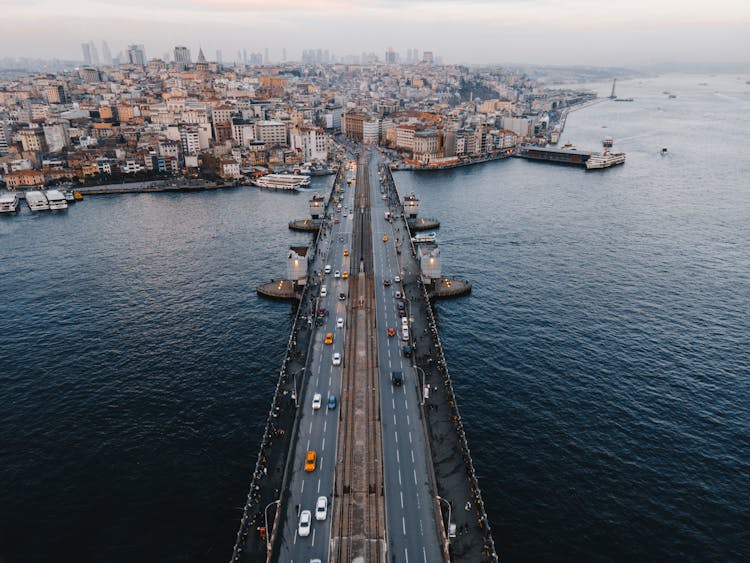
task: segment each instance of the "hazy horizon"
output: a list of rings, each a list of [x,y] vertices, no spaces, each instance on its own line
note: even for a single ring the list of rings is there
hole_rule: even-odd
[[[218,48],[225,63],[237,60],[237,51],[268,53],[270,62],[280,62],[285,48],[287,60],[299,60],[303,49],[326,49],[340,57],[373,51],[381,60],[388,46],[404,56],[407,50],[432,51],[447,63],[499,64],[517,60],[521,64],[546,65],[637,66],[675,62],[735,64],[747,63],[750,50],[750,4],[732,0],[687,4],[671,0],[657,3],[637,0],[613,8],[611,3],[589,0],[535,0],[419,1],[371,0],[357,3],[351,0],[280,0],[273,3],[250,0],[164,0],[158,4],[137,0],[110,1],[73,0],[69,2],[0,0],[8,30],[0,39],[0,47],[5,57],[31,57],[82,60],[81,42],[94,41],[101,54],[101,41],[106,40],[114,57],[130,44],[144,44],[148,58],[159,58],[172,53],[175,44],[189,47],[194,61],[201,46],[208,60],[214,60]]]

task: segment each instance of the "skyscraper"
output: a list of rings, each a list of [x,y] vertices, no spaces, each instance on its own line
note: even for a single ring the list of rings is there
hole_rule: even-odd
[[[128,62],[134,65],[145,66],[146,62],[145,48],[142,44],[140,45],[134,44],[128,46],[127,53]]]
[[[99,58],[98,51],[94,42],[90,41],[89,43],[90,47],[91,59],[91,63],[95,66],[99,66],[100,62]]]
[[[103,63],[106,65],[111,65],[112,63],[112,56],[107,42],[106,41],[102,41],[102,51]]]
[[[216,61],[218,64],[222,64],[222,51],[219,49],[217,49],[216,52]]]
[[[174,61],[178,63],[183,63],[187,64],[191,63],[191,59],[190,52],[188,48],[184,46],[174,46]]]
[[[81,45],[83,56],[83,60],[85,65],[91,65],[92,63],[90,47],[90,43],[86,42],[88,43],[82,43]]]

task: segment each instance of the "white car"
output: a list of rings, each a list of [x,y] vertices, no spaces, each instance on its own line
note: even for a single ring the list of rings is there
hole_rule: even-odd
[[[400,276],[396,275],[395,277],[394,275],[394,281],[395,283],[399,283],[401,280]]]
[[[394,296],[396,299],[400,299],[402,296],[400,291],[396,291],[394,295]]]
[[[322,402],[322,395],[319,393],[315,393],[313,397],[312,404],[312,408],[313,410],[317,410],[321,408]]]
[[[334,353],[332,357],[332,362],[334,366],[336,366],[341,365],[341,361],[342,361],[340,353]]]
[[[340,271],[335,271],[334,274],[334,278],[340,278],[341,276],[341,275]]]
[[[327,295],[327,285],[326,287],[325,285],[321,287],[320,296],[322,297],[326,297]]]
[[[305,537],[310,535],[311,525],[311,511],[307,510],[301,511],[298,530],[298,535],[301,537]]]
[[[325,266],[324,271],[325,274],[330,274],[332,269],[330,264],[329,264]]]
[[[339,329],[343,329],[344,327],[344,319],[342,318],[338,318],[336,322],[336,328]]]
[[[316,520],[321,521],[325,520],[327,517],[327,497],[321,496],[317,498],[315,513]]]

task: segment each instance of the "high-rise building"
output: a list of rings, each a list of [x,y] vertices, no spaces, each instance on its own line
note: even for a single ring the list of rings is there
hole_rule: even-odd
[[[267,48],[265,48],[263,61],[263,64],[269,64],[270,60],[269,59],[269,49]]]
[[[67,94],[63,85],[57,84],[45,86],[45,92],[46,98],[48,103],[53,104],[59,104],[68,102],[68,98]]]
[[[191,59],[190,52],[188,48],[184,46],[174,46],[174,61],[177,63],[183,63],[187,64],[191,63]]]
[[[93,41],[89,41],[92,64],[95,66],[99,66],[100,63],[98,51]]]
[[[92,63],[91,52],[90,47],[90,43],[86,42],[88,43],[82,43],[81,45],[83,56],[83,60],[85,65],[91,65]]]
[[[106,65],[112,65],[112,57],[110,49],[106,41],[102,41],[102,51],[103,63]]]
[[[133,44],[128,46],[127,52],[128,62],[130,64],[141,66],[145,66],[146,60],[145,48],[142,44],[140,45]]]
[[[217,49],[215,55],[216,61],[218,64],[222,64],[222,51],[219,49]]]
[[[388,64],[393,64],[397,63],[398,59],[398,54],[394,51],[392,47],[388,47],[388,48],[385,53],[385,63]]]
[[[423,51],[422,61],[426,63],[433,63],[434,59],[433,52],[431,51]]]

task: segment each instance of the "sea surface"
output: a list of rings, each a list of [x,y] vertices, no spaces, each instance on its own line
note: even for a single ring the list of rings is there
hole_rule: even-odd
[[[618,82],[618,95],[635,97],[634,103],[605,101],[570,114],[563,138],[583,149],[596,149],[606,135],[628,156],[624,166],[596,172],[513,159],[439,173],[396,173],[399,190],[420,196],[422,215],[441,219],[438,237],[445,274],[469,278],[475,284],[471,296],[436,304],[437,319],[500,556],[506,561],[750,561],[750,151],[745,137],[750,129],[750,87],[742,76],[670,76]],[[286,247],[310,241],[309,235],[287,231],[287,221],[306,216],[309,193],[294,195],[243,188],[199,193],[92,196],[67,211],[0,218],[0,562],[228,561],[293,314],[291,305],[259,299],[255,285],[283,275]],[[612,84],[587,85],[606,97]],[[331,184],[326,177],[315,181],[319,190]]]

